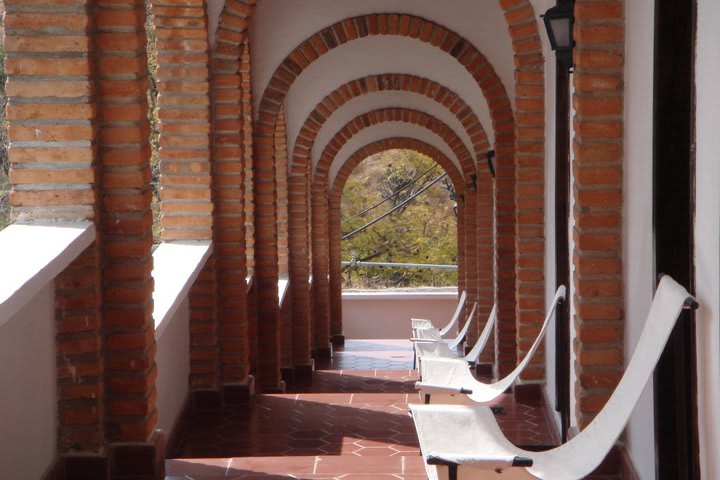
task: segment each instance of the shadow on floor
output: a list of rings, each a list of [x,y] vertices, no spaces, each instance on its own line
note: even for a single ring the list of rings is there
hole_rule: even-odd
[[[193,415],[185,436],[176,452],[168,452],[169,457],[202,458],[325,455],[353,454],[362,456],[371,454],[398,455],[402,453],[417,453],[418,446],[413,424],[407,412],[408,396],[414,402],[418,397],[404,394],[341,394],[306,394],[311,400],[304,400],[303,395],[259,395],[253,406],[227,407],[221,411]]]

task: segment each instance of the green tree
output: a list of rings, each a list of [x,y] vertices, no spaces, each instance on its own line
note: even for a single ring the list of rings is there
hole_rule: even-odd
[[[342,243],[343,260],[373,261],[410,263],[456,264],[457,260],[456,218],[453,213],[454,191],[450,182],[438,182],[412,201],[384,219]],[[371,157],[360,164],[349,178],[344,189],[341,208],[343,221],[342,230],[345,234],[354,231],[393,207],[399,205],[443,174],[439,166],[431,170],[435,163],[431,158],[410,150],[391,150]],[[457,272],[448,270],[410,269],[391,267],[349,267],[344,269],[344,285],[350,288],[414,287],[421,286],[447,286],[457,284]],[[414,179],[426,172],[421,178],[381,206],[363,215],[359,214],[406,186]]]
[[[4,69],[5,53],[3,41],[4,39],[4,33],[0,37],[0,230],[4,229],[10,222],[10,214],[9,195],[11,187],[8,177],[9,174],[10,164],[8,153],[9,142],[7,134],[8,126],[6,118],[6,108],[7,100],[5,88],[6,81],[6,77]],[[4,5],[0,1],[0,6],[4,9]]]

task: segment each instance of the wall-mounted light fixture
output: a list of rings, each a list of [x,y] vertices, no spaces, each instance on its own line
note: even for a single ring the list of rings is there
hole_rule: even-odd
[[[491,150],[486,153],[488,167],[491,175],[494,179],[496,176],[496,174],[494,166],[493,159],[495,155],[495,150]]]
[[[574,15],[574,2],[570,0],[562,0],[555,6],[550,8],[542,16],[551,46],[556,53],[557,59],[571,69],[573,65],[572,55],[572,51],[575,44],[573,37]]]

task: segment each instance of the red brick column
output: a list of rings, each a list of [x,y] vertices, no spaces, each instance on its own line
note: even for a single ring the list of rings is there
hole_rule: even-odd
[[[329,248],[330,296],[330,336],[334,346],[340,346],[344,343],[342,311],[342,269],[341,264],[342,260],[341,243],[341,201],[342,191],[338,191],[333,189],[330,195],[329,208]]]
[[[478,271],[477,267],[478,263],[477,226],[477,199],[478,195],[477,186],[477,176],[474,181],[471,175],[464,179],[465,183],[464,222],[464,256],[465,288],[467,292],[467,298],[463,316],[460,322],[461,327],[465,320],[470,313],[472,309],[474,302],[478,300]],[[470,344],[474,344],[478,336],[477,323],[477,314],[474,320],[475,326],[468,331],[468,340]]]
[[[464,190],[460,191],[456,191],[457,215],[457,231],[458,253],[457,263],[458,267],[458,273],[457,277],[458,281],[458,294],[466,290],[466,282],[465,243],[465,199],[466,193]]]
[[[115,444],[112,476],[123,476],[134,470],[161,478],[164,464],[158,457],[165,455],[152,445],[157,421],[155,380],[156,374],[152,290],[152,216],[150,206],[150,166],[148,109],[146,94],[148,88],[144,2],[139,0],[119,4],[110,0],[98,0],[95,4],[95,41],[97,49],[100,142],[99,149],[102,165],[103,201],[103,290],[106,344],[107,417],[106,422],[108,438]]]
[[[241,52],[239,71],[242,85],[242,97],[241,101],[243,126],[242,131],[244,152],[243,157],[245,168],[245,224],[246,232],[245,239],[246,245],[247,269],[255,269],[255,227],[253,221],[255,217],[254,188],[254,133],[253,116],[250,47],[249,40],[245,32]],[[247,0],[248,4],[254,0]]]
[[[212,156],[213,170],[213,195],[215,203],[215,214],[214,247],[217,258],[218,304],[218,331],[220,350],[220,377],[223,385],[244,385],[248,382],[249,368],[247,273],[246,224],[245,193],[246,189],[245,174],[247,161],[244,131],[252,123],[244,121],[246,117],[251,117],[249,102],[241,101],[246,93],[242,75],[239,70],[243,51],[246,50],[245,38],[228,29],[221,23],[216,34],[216,45],[212,61],[213,76],[211,80],[213,125]]]
[[[312,351],[310,316],[309,312],[310,306],[309,275],[310,271],[309,246],[309,225],[310,217],[309,213],[307,188],[308,184],[304,175],[293,175],[288,178],[289,200],[289,267],[292,302],[291,322],[292,326],[293,350],[293,362],[296,375],[307,377],[311,375],[312,370],[311,349]]]
[[[312,249],[313,255],[312,260],[313,282],[313,349],[319,357],[330,356],[330,296],[328,274],[329,276],[329,229],[327,177],[324,173],[322,179],[317,172],[312,185]]]
[[[97,151],[94,144],[97,133],[96,110],[91,96],[95,90],[92,42],[89,37],[93,22],[85,3],[81,2],[61,8],[40,3],[32,5],[18,1],[6,1],[5,6],[5,63],[9,146],[10,174],[13,190],[10,197],[14,219],[83,220],[99,223],[97,192]],[[91,246],[57,277],[55,284],[58,400],[58,449],[61,456],[71,450],[78,461],[89,458],[103,460],[96,455],[106,453],[104,359],[101,309],[100,244],[102,237],[98,234],[97,242]],[[57,28],[63,28],[67,35],[57,35]],[[66,465],[71,474],[74,466]]]
[[[276,129],[276,117],[262,113],[256,123],[255,132],[254,190],[255,206],[255,279],[258,297],[258,355],[257,359],[260,384],[264,390],[271,391],[280,389],[280,352],[278,288],[277,203],[277,189],[275,163],[275,148],[274,137]]]
[[[515,129],[516,147],[515,175],[516,180],[515,203],[517,222],[516,228],[517,274],[516,284],[517,358],[522,359],[532,343],[545,316],[544,271],[544,134],[544,60],[537,26],[538,18],[528,0],[502,1],[513,44],[516,69],[515,73],[516,115]],[[522,375],[523,380],[541,381],[545,376],[543,350],[542,346]]]
[[[476,230],[477,258],[478,283],[477,296],[478,302],[476,338],[484,327],[494,304],[495,292],[494,251],[495,253],[493,186],[494,181],[486,167],[482,162],[482,156],[478,161],[478,186],[476,212],[477,225]],[[478,363],[492,365],[495,358],[495,340],[493,336],[484,348]]]
[[[287,278],[289,274],[288,259],[289,255],[288,250],[288,167],[287,138],[284,109],[281,109],[277,120],[275,136],[277,196],[278,222],[278,262],[279,274],[281,278]]]
[[[162,237],[163,241],[184,240],[211,240],[213,227],[210,154],[210,110],[207,29],[204,1],[161,0],[153,3],[153,8],[158,66],[157,72],[159,100],[160,185]],[[219,378],[218,354],[217,295],[215,276],[215,256],[211,256],[190,292],[191,372],[190,385],[195,389],[216,389]]]
[[[278,270],[279,278],[289,279],[288,250],[288,150],[284,108],[280,108],[275,131],[275,160],[277,195],[277,237],[278,259]],[[292,333],[290,313],[292,295],[286,295],[284,302],[280,311],[279,322],[280,350],[281,365],[285,375],[290,376],[292,372]]]
[[[623,371],[623,311],[621,258],[622,250],[622,204],[624,37],[624,1],[580,1],[575,4],[575,64],[573,104],[575,108],[574,175],[575,220],[573,262],[575,269],[573,273],[575,313],[574,320],[577,336],[574,347],[577,356],[576,369],[579,384],[575,389],[577,404],[576,415],[582,429],[605,404]]]

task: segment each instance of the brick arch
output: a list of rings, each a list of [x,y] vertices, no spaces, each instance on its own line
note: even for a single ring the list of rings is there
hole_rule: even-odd
[[[441,105],[454,115],[463,126],[471,140],[475,155],[483,155],[489,148],[486,132],[477,116],[465,101],[457,93],[434,81],[414,75],[397,73],[387,73],[362,77],[346,83],[327,95],[308,116],[300,129],[294,145],[290,195],[290,202],[295,213],[289,220],[292,249],[290,253],[290,276],[296,280],[291,283],[291,294],[293,298],[293,325],[307,325],[309,312],[308,295],[302,280],[309,277],[310,266],[306,263],[310,252],[308,225],[310,205],[307,200],[310,196],[309,183],[312,151],[319,132],[332,115],[350,101],[363,95],[386,91],[403,91],[425,96]],[[481,191],[487,194],[486,204],[492,208],[492,179],[487,176],[480,176]],[[307,341],[299,341],[294,351],[308,350]],[[484,293],[489,299],[493,297],[494,282],[485,286],[488,291]],[[478,267],[491,272],[492,268],[492,254],[485,264]],[[332,321],[337,327],[338,310],[334,309]],[[302,332],[296,334],[301,338],[307,335],[306,330],[310,327],[302,327]],[[472,173],[475,169],[468,163],[465,175]],[[461,275],[460,280],[460,289],[465,289],[465,282]]]
[[[256,138],[259,159],[269,159],[274,156],[273,145],[262,139],[273,135],[278,113],[285,97],[294,82],[308,66],[323,55],[343,44],[368,36],[383,35],[400,36],[418,40],[438,48],[455,58],[474,78],[487,99],[496,136],[496,151],[500,147],[501,161],[514,157],[514,114],[504,86],[492,66],[474,45],[456,33],[432,21],[416,16],[397,14],[369,14],[343,20],[316,32],[293,50],[277,68],[267,86],[259,105]]]
[[[445,123],[430,114],[416,110],[398,107],[389,107],[375,110],[359,115],[342,127],[332,138],[321,154],[313,178],[313,184],[329,181],[328,174],[334,160],[344,145],[356,134],[365,129],[378,124],[389,122],[401,122],[419,126],[432,132],[441,137],[455,155],[461,166],[465,178],[475,172],[475,164],[472,155],[455,131]]]
[[[537,133],[544,131],[544,99],[542,89],[544,82],[542,51],[534,9],[528,0],[497,0],[503,10],[513,42],[516,77],[515,85],[517,126],[509,104],[502,96],[488,98],[493,110],[493,122],[496,129],[497,177],[496,184],[496,202],[501,203],[495,212],[498,227],[496,252],[498,289],[505,293],[496,298],[499,309],[498,334],[499,343],[504,346],[497,360],[501,372],[512,369],[515,362],[515,267],[516,247],[520,248],[520,243],[527,243],[529,251],[538,251],[531,243],[544,241],[542,234],[537,235],[536,221],[528,222],[529,218],[542,218],[542,202],[533,197],[534,207],[519,206],[515,213],[515,170],[521,163],[541,172],[545,168],[541,160],[545,139]],[[364,34],[373,33],[405,34],[416,38],[433,39],[434,44],[447,43],[441,38],[447,30],[433,28],[434,24],[408,15],[372,15],[373,20],[356,23],[354,19],[348,19],[324,30],[336,41],[335,31],[348,38],[347,32],[356,38],[358,31],[355,26],[360,25]],[[220,17],[215,52],[225,52],[239,44],[238,38],[246,32],[255,8],[256,0],[244,0],[240,2],[226,2]],[[531,274],[516,286],[519,295],[542,290],[543,274],[542,270]],[[467,50],[457,56],[469,62],[467,67],[484,69],[482,56],[467,55]],[[272,110],[263,109],[260,116],[260,121],[271,125],[261,135],[274,131]],[[521,225],[531,224],[529,230],[516,225],[516,214]],[[272,158],[273,152],[263,151],[263,157]],[[319,48],[324,48],[324,42],[315,36]],[[533,323],[534,318],[522,319],[527,324]],[[282,102],[283,94],[273,101]],[[515,157],[516,139],[519,157]],[[314,48],[310,45],[308,51],[315,54]],[[517,228],[518,246],[514,239]],[[513,158],[512,165],[504,159]],[[295,177],[289,179],[292,188]],[[528,192],[520,191],[524,197]],[[529,182],[520,178],[521,183]],[[531,317],[536,313],[528,312]],[[517,315],[525,314],[524,310]]]
[[[463,192],[464,186],[462,173],[452,161],[441,151],[434,146],[418,139],[406,137],[392,137],[371,143],[354,152],[345,162],[336,176],[330,191],[330,200],[339,199],[345,184],[354,169],[365,159],[371,156],[388,150],[399,149],[412,150],[432,158],[444,169],[451,181],[456,192]]]
[[[378,75],[371,75],[353,80],[339,87],[325,97],[308,116],[299,131],[293,151],[293,173],[300,175],[311,161],[313,147],[318,134],[329,118],[344,105],[355,98],[376,92],[391,91],[402,91],[423,95],[440,104],[453,113],[466,130],[471,140],[475,154],[480,155],[490,149],[486,133],[479,119],[468,104],[456,93],[444,86],[432,80],[414,75],[397,73],[387,73]]]
[[[469,180],[469,172],[475,172],[474,162],[471,154],[458,135],[442,121],[424,112],[403,108],[392,107],[372,111],[358,116],[340,129],[330,141],[321,155],[313,177],[311,193],[311,243],[313,255],[312,268],[314,283],[314,328],[316,345],[324,339],[342,335],[342,327],[341,312],[337,304],[333,310],[331,289],[328,279],[330,271],[329,231],[328,172],[333,161],[340,150],[354,135],[369,127],[387,122],[403,122],[419,126],[440,136],[454,153],[464,170],[468,172],[463,178]],[[474,209],[467,209],[468,217],[474,217],[475,213]],[[473,282],[473,299],[476,293]],[[473,226],[469,231],[476,232]]]
[[[256,212],[256,240],[258,244],[272,245],[277,234],[272,194],[275,189],[271,178],[275,153],[272,139],[279,110],[293,82],[308,66],[322,55],[343,44],[370,35],[394,35],[414,39],[434,46],[454,57],[474,78],[487,99],[493,124],[498,165],[512,164],[514,157],[514,114],[504,86],[497,74],[481,52],[467,40],[437,23],[416,16],[392,14],[371,14],[347,19],[325,28],[314,34],[290,53],[276,70],[260,100],[254,135],[256,172],[262,178],[256,181],[256,192],[267,189],[267,193],[258,193],[257,205],[267,205]],[[260,291],[260,310],[266,312],[264,328],[271,342],[276,337],[277,259],[277,251],[268,246],[265,253],[267,257],[256,269]],[[329,332],[325,327],[327,296],[326,276],[314,274],[315,317],[320,319],[314,331],[316,348],[322,348]],[[498,217],[505,214],[503,227],[514,231],[514,168],[498,170],[499,175],[510,175],[504,182],[510,186],[511,195],[499,198],[506,204],[498,203]],[[514,278],[514,239],[510,238],[510,244],[504,249],[512,255],[498,255],[498,270],[504,278]],[[475,199],[471,194],[466,209],[468,222],[476,222],[474,213]],[[313,247],[313,263],[319,265],[328,262],[327,256]],[[313,194],[313,212],[327,211],[327,200],[323,206]],[[514,311],[515,306],[502,297],[502,312]],[[468,226],[466,234],[475,235],[475,229]],[[469,266],[478,260],[468,255]],[[318,239],[319,231],[312,238]],[[325,265],[320,271],[328,271]],[[494,206],[486,205],[491,211]]]
[[[463,213],[463,249],[466,268],[459,287],[467,289],[469,299],[480,302],[482,315],[489,313],[493,302],[494,280],[492,276],[492,260],[493,256],[492,185],[489,175],[481,176],[478,189],[471,175],[477,171],[472,156],[456,133],[445,124],[427,113],[405,108],[390,107],[365,113],[348,122],[330,141],[320,157],[312,183],[312,218],[313,278],[317,279],[317,296],[315,300],[316,329],[323,335],[326,328],[332,336],[341,334],[342,323],[339,299],[339,283],[332,285],[326,284],[332,263],[329,241],[334,240],[328,229],[334,221],[331,217],[339,215],[337,210],[330,210],[328,176],[330,166],[341,149],[354,135],[366,128],[386,122],[405,122],[420,126],[435,133],[444,140],[459,160],[462,169],[464,186],[460,191],[465,198]],[[474,342],[480,331],[476,328],[469,333],[469,341]],[[485,273],[481,280],[481,271]]]
[[[403,137],[393,137],[371,143],[357,150],[347,159],[336,176],[329,194],[329,236],[330,308],[331,332],[342,332],[341,248],[340,203],[343,189],[353,170],[363,161],[374,154],[393,149],[408,149],[421,153],[430,157],[444,169],[454,186],[460,204],[465,192],[465,186],[461,172],[453,162],[445,154],[435,147],[418,139]],[[458,243],[458,278],[459,284],[464,276],[464,262],[460,262],[464,245],[463,238],[464,229],[459,228],[462,222],[458,221],[457,239]],[[459,208],[458,219],[463,219]],[[462,285],[457,286],[462,290]]]

